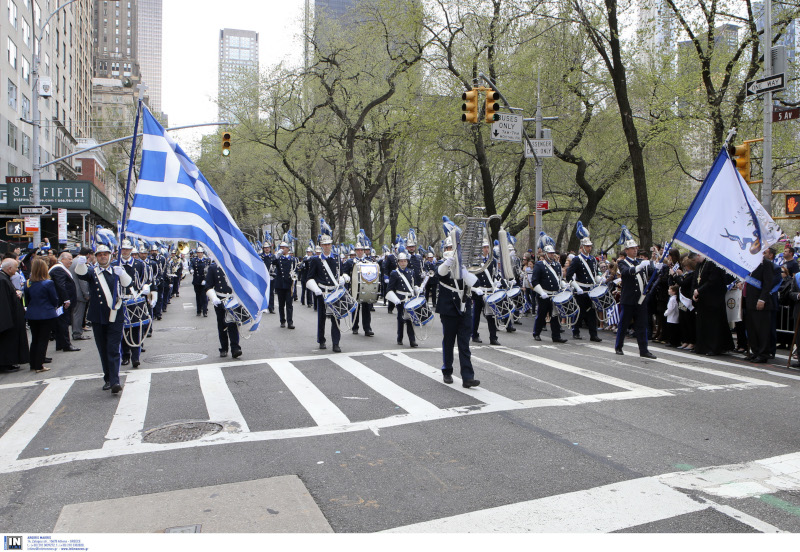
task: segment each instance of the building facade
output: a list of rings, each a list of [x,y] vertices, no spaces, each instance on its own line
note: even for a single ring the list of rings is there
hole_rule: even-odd
[[[221,29],[219,37],[219,66],[218,89],[219,113],[220,121],[225,119],[232,120],[244,113],[257,117],[258,113],[257,90],[259,63],[259,46],[258,33],[254,31],[231,29]]]
[[[162,0],[136,0],[138,17],[138,33],[136,37],[138,58],[142,82],[148,87],[149,105],[152,111],[157,114],[162,112]]]

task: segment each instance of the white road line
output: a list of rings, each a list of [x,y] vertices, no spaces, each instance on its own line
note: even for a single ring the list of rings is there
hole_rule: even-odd
[[[203,397],[211,421],[226,421],[231,422],[236,426],[238,431],[249,432],[249,428],[226,382],[221,368],[216,368],[197,371]]]
[[[595,488],[467,513],[391,529],[385,532],[425,533],[602,533],[615,531],[707,509],[705,505],[701,504],[653,478],[640,478]]]
[[[658,352],[704,362],[720,365],[734,367],[739,369],[753,371],[777,377],[800,381],[800,375],[789,374],[758,367],[748,364],[744,364],[720,360],[716,358],[678,351],[671,348],[661,347],[653,348]],[[767,364],[775,368],[786,368],[785,364]],[[782,357],[785,359],[788,357]]]
[[[103,449],[109,449],[134,446],[140,444],[148,406],[151,383],[151,371],[138,371],[126,376],[125,385],[119,400],[119,403],[106,436],[106,441],[103,445]]]
[[[510,373],[530,379],[540,384],[554,388],[570,396],[577,396],[581,394],[558,385],[512,369],[505,367],[472,354],[471,359],[488,365],[502,372]]]
[[[268,363],[301,404],[308,412],[319,426],[338,424],[347,424],[351,422],[344,413],[331,401],[304,375],[291,362],[284,360],[269,360]]]
[[[730,506],[718,504],[704,497],[696,497],[701,501],[707,503],[711,508],[755,529],[760,532],[765,533],[786,533],[780,529],[766,522]]]
[[[477,399],[490,406],[512,409],[517,409],[521,407],[521,403],[501,395],[492,392],[480,387],[475,387],[466,389],[461,386],[462,380],[454,375],[454,384],[447,386]],[[385,356],[417,372],[437,381],[444,386],[441,369],[427,364],[411,357],[403,353],[395,352],[393,353],[386,353]]]
[[[57,380],[47,384],[35,401],[5,433],[0,439],[0,465],[9,464],[17,459],[55,411],[73,384],[73,380]]]
[[[752,378],[718,370],[657,358],[649,362],[655,362],[696,372],[703,373],[737,381],[763,386],[772,387],[786,387],[786,385],[769,381]],[[734,367],[741,367],[736,364],[712,359],[708,357],[700,357],[683,353],[677,353],[665,350],[658,350],[663,353],[674,354],[681,357],[687,357],[697,361],[701,359],[704,362]],[[613,348],[597,345],[585,344],[584,347],[586,347],[607,352],[611,352]]]
[[[412,415],[419,416],[425,416],[438,415],[441,410],[433,404],[412,393],[357,361],[346,356],[331,357],[332,361],[373,389]]]
[[[577,367],[526,352],[518,351],[504,347],[497,347],[497,350],[515,356],[529,360],[557,369],[624,389],[629,390],[655,391],[654,389],[618,378],[582,368]]]

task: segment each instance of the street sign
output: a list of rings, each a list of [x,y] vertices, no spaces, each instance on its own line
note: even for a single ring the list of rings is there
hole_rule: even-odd
[[[747,96],[751,96],[777,90],[782,90],[785,86],[785,73],[779,74],[749,82],[747,84],[746,90]]]
[[[66,244],[68,231],[67,224],[67,209],[58,208],[58,239],[60,244]]]
[[[40,231],[40,216],[26,216],[24,224],[26,233],[34,233]]]
[[[534,158],[533,152],[535,152],[537,157],[553,157],[553,140],[538,140],[532,139],[529,141],[525,140],[525,158]],[[531,145],[533,146],[533,150],[531,150]]]
[[[6,232],[7,236],[20,236],[24,234],[23,223],[20,221],[15,220],[13,221],[8,221],[6,224]]]
[[[52,207],[43,205],[30,205],[26,206],[19,206],[19,215],[40,215],[44,216],[52,214]]]
[[[30,176],[5,176],[5,184],[26,184],[24,183],[30,184],[32,181]]]
[[[492,124],[491,131],[491,139],[496,140],[518,142],[522,141],[522,130],[523,116],[513,114],[499,113],[500,119]]]
[[[795,120],[800,118],[800,108],[792,108],[783,110],[773,111],[772,116],[772,123],[781,122],[791,120]]]
[[[536,202],[537,204],[537,210],[549,210],[549,200],[541,200]]]

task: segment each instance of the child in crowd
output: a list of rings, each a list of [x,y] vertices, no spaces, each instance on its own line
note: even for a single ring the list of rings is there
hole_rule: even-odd
[[[668,287],[669,299],[667,309],[665,312],[666,322],[664,339],[668,347],[677,347],[680,343],[679,315],[678,298],[679,286],[676,284]]]

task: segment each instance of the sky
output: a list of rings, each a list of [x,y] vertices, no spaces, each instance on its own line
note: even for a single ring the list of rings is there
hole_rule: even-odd
[[[302,40],[304,0],[163,0],[162,27],[162,110],[169,116],[169,127],[217,121],[218,115],[216,102],[218,79],[219,32],[224,28],[251,30],[259,33],[259,60],[262,70],[287,59],[294,63],[301,63],[303,47]],[[219,127],[208,127],[189,129],[170,133],[191,157],[196,154],[200,137],[204,134],[219,132]]]

